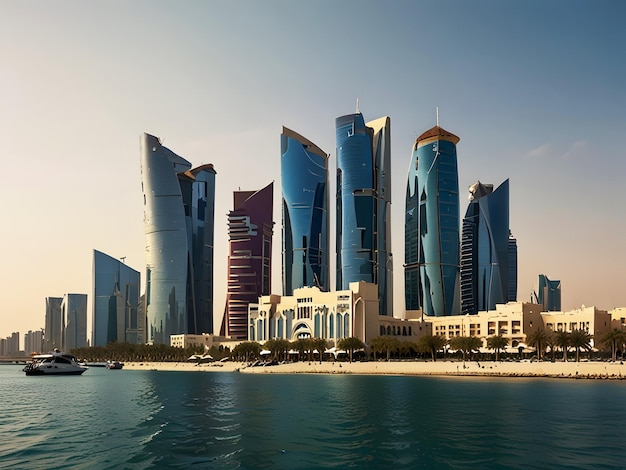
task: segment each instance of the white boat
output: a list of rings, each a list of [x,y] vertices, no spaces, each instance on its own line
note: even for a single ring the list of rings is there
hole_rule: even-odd
[[[106,368],[112,370],[117,370],[122,369],[124,364],[119,362],[120,361],[113,360],[115,361],[107,361]]]
[[[32,361],[25,366],[23,370],[27,376],[32,375],[79,375],[85,372],[88,368],[79,364],[75,356],[56,350],[48,354],[32,355]]]

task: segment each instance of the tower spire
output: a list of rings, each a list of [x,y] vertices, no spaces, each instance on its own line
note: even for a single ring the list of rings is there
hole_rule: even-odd
[[[359,105],[359,100],[357,96],[356,103],[356,114],[360,114]]]
[[[439,108],[440,107],[436,106],[436,124],[438,128],[439,126]]]

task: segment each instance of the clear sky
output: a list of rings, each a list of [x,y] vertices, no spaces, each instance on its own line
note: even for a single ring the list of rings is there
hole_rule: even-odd
[[[357,98],[366,121],[391,116],[393,254],[396,316],[403,310],[404,202],[408,166],[414,139],[435,124],[435,108],[439,105],[441,126],[461,137],[458,151],[461,215],[465,212],[468,186],[478,180],[497,185],[510,177],[510,226],[519,243],[518,300],[528,301],[540,273],[562,281],[563,309],[594,305],[606,309],[626,305],[626,197],[624,193],[626,116],[626,3],[619,1],[540,0],[508,1],[353,1],[129,1],[91,2],[61,1],[0,2],[0,251],[0,337],[44,327],[45,297],[74,293],[88,293],[91,314],[93,248],[119,258],[146,276],[138,138],[144,131],[160,137],[169,148],[196,165],[212,162],[217,172],[215,236],[215,324],[219,324],[226,299],[227,213],[232,207],[233,190],[257,190],[275,180],[273,293],[281,293],[280,133],[282,124],[305,136],[330,154],[332,191],[336,166],[334,118],[354,112]]]

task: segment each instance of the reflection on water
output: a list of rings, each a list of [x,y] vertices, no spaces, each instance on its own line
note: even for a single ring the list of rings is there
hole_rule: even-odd
[[[367,468],[620,468],[626,455],[618,432],[626,418],[626,383],[558,380],[439,378],[333,375],[254,375],[223,373],[91,370],[79,377],[25,377],[18,367],[0,366],[1,434],[12,438],[0,440],[0,467],[35,468],[206,468],[232,469]]]

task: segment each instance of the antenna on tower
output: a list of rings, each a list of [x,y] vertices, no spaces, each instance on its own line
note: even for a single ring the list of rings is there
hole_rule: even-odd
[[[356,103],[356,114],[360,114],[359,107],[359,100],[357,96]]]
[[[436,106],[436,124],[438,128],[439,126],[439,108],[440,107]]]

